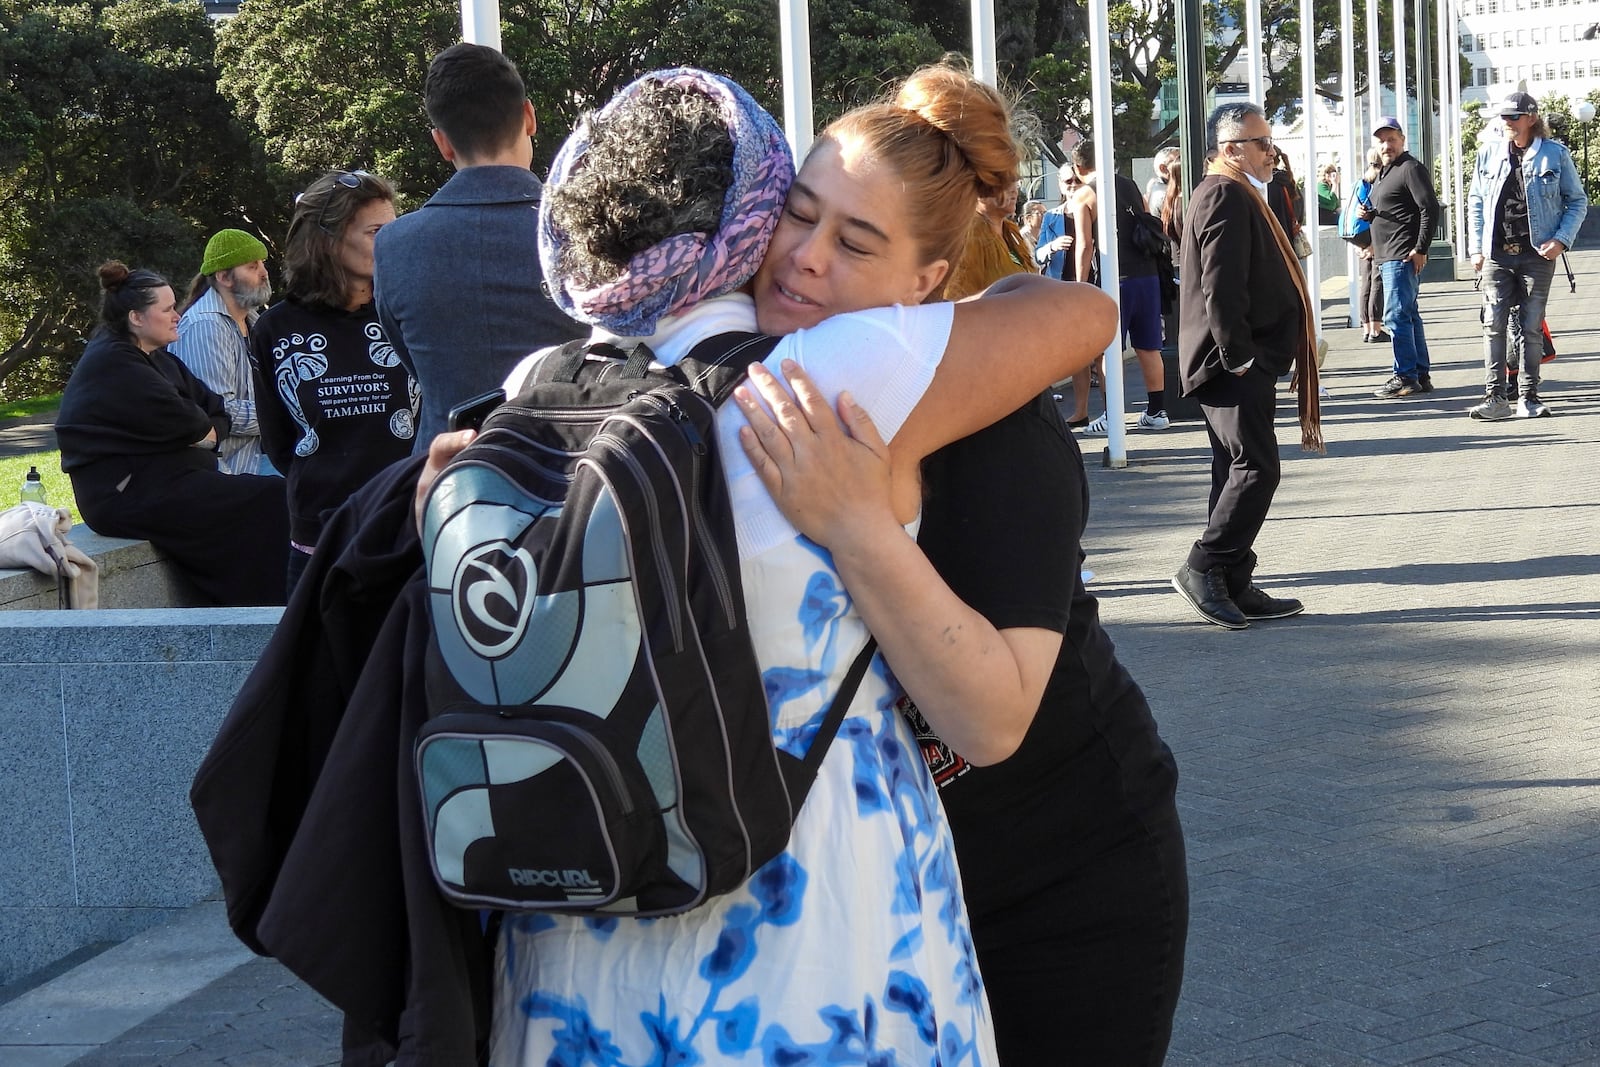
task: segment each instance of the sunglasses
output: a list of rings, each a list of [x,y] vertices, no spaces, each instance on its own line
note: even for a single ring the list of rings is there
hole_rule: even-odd
[[[332,179],[336,185],[347,189],[354,190],[361,188],[367,180],[377,177],[364,169],[337,172]],[[325,224],[325,218],[329,205],[334,198],[330,195],[324,199],[316,220],[316,227],[326,233],[330,233]],[[297,206],[305,193],[295,195],[294,202]]]
[[[1266,151],[1272,151],[1274,148],[1274,141],[1272,137],[1268,136],[1262,136],[1260,137],[1244,138],[1223,140],[1221,144],[1239,144],[1252,143],[1256,144]]]

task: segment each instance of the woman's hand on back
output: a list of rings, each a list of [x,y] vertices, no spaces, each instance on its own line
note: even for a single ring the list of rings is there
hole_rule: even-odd
[[[750,424],[740,430],[741,443],[759,477],[782,512],[801,533],[834,552],[846,550],[890,526],[898,528],[891,503],[889,451],[867,413],[845,393],[840,395],[838,416],[809,376],[794,361],[784,360],[782,366],[788,387],[760,363],[751,366],[749,380],[735,390],[734,397]]]

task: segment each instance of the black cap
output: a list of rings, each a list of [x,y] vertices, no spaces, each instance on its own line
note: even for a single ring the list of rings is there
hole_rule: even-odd
[[[1502,101],[1499,110],[1500,117],[1505,118],[1539,114],[1538,104],[1530,94],[1523,92],[1513,92]]]

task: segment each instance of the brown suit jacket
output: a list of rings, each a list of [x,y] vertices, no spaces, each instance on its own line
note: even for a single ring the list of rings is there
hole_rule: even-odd
[[[1254,360],[1256,368],[1278,377],[1290,371],[1297,345],[1304,345],[1305,326],[1303,305],[1274,233],[1279,224],[1247,198],[1260,196],[1252,187],[1212,174],[1196,186],[1185,210],[1185,235],[1181,246],[1179,340],[1179,373],[1185,396],[1205,382]]]

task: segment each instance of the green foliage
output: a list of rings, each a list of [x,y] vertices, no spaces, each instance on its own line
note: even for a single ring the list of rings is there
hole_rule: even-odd
[[[241,225],[248,205],[264,202],[257,154],[216,88],[212,30],[199,4],[148,0],[0,0],[0,241],[0,379],[11,397],[21,388],[58,388],[93,323],[98,305],[97,264],[110,257],[162,271],[182,288],[197,265],[205,234],[223,225]]]

